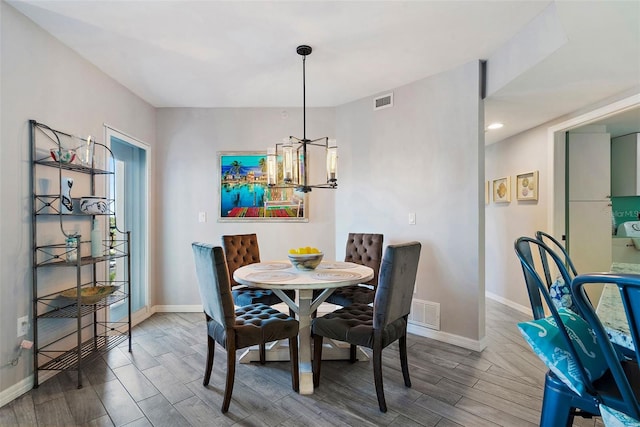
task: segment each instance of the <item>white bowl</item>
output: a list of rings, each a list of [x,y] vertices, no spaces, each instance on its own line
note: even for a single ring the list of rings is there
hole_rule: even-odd
[[[50,150],[51,157],[55,160],[54,161],[64,164],[72,163],[75,158],[76,154],[73,149],[60,149],[54,148]]]
[[[109,211],[109,204],[107,198],[99,197],[82,197],[80,200],[80,209],[82,213],[89,214],[107,214]]]
[[[313,270],[319,265],[323,258],[323,253],[317,253],[315,254],[288,254],[289,259],[293,266],[300,270],[308,271],[309,270]]]

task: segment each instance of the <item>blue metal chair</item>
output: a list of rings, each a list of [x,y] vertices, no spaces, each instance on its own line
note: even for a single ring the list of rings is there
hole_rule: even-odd
[[[577,271],[568,253],[565,248],[557,239],[545,232],[541,231],[536,231],[536,238],[551,248],[557,249],[556,253],[560,252],[564,258],[565,267],[572,278],[578,275]],[[552,285],[553,281],[549,267],[548,257],[541,253],[541,260],[548,289]]]
[[[550,370],[546,374],[542,409],[540,423],[540,427],[552,427],[571,426],[575,415],[589,418],[600,414],[598,406],[599,402],[597,393],[589,380],[584,367],[581,362],[556,307],[550,297],[544,271],[541,275],[536,268],[542,264],[541,259],[534,260],[534,253],[539,254],[540,258],[550,260],[557,268],[565,283],[571,283],[572,279],[565,266],[565,261],[540,240],[527,237],[521,237],[515,241],[515,251],[521,263],[534,318],[541,319],[548,317],[545,313],[542,301],[546,304],[557,325],[571,355],[576,363],[576,367],[587,391],[583,397],[575,393],[554,374]]]
[[[607,377],[595,382],[593,386],[597,392],[599,402],[640,421],[640,370],[637,362],[640,358],[640,351],[638,347],[640,332],[640,275],[630,274],[598,273],[578,275],[571,284],[575,302],[582,312],[585,319],[594,332],[609,368],[609,372]],[[615,347],[610,341],[606,332],[586,294],[586,288],[590,286],[601,286],[601,284],[612,284],[618,288],[633,341],[635,345],[635,359],[621,358]]]

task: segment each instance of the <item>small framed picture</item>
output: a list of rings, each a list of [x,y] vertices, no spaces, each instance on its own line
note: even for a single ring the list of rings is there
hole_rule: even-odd
[[[538,201],[538,171],[531,172],[520,174],[516,176],[516,194],[517,200],[529,200]]]
[[[493,180],[493,199],[494,203],[509,203],[511,200],[511,192],[510,177],[505,177]]]
[[[485,184],[485,203],[487,206],[490,202],[490,192],[491,194],[490,187],[490,181],[486,181]]]

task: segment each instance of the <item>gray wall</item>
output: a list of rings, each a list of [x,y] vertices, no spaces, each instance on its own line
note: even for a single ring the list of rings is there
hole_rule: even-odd
[[[97,135],[101,142],[104,132],[103,123],[107,123],[151,144],[155,142],[155,109],[130,92],[52,37],[4,2],[0,2],[2,64],[0,70],[1,80],[0,109],[1,113],[0,146],[1,197],[0,202],[0,275],[0,363],[4,364],[15,357],[20,340],[16,336],[16,319],[31,313],[31,268],[30,207],[29,119],[35,119],[58,129],[81,135]],[[0,367],[0,391],[23,386],[30,388],[32,383],[17,385],[31,374],[31,352],[27,352],[16,367]]]
[[[336,108],[308,109],[308,137],[337,136],[340,148],[339,191],[315,190],[310,195],[310,223],[218,223],[217,151],[261,151],[289,135],[301,136],[301,109],[165,109],[155,110],[7,5],[0,1],[2,43],[0,176],[2,189],[0,225],[2,280],[0,291],[0,362],[13,358],[19,342],[15,334],[16,318],[30,313],[31,294],[28,135],[28,120],[33,118],[65,131],[103,136],[103,122],[151,144],[150,305],[159,309],[193,308],[199,304],[190,246],[193,241],[219,242],[222,234],[258,232],[263,258],[283,258],[290,247],[311,245],[323,249],[329,258],[342,258],[348,231],[384,232],[386,244],[418,239],[424,245],[415,298],[438,302],[442,307],[441,338],[470,347],[481,347],[484,334],[484,208],[483,204],[484,156],[482,103],[479,99],[479,64],[475,63],[395,89],[395,107],[373,113],[371,97]],[[28,353],[18,366],[0,370],[0,392],[5,396],[28,386],[31,360]],[[410,226],[407,222],[408,212],[416,212],[417,225]],[[199,223],[197,212],[207,212],[208,222]],[[320,166],[312,172],[317,180],[323,174]]]
[[[465,346],[478,346],[484,337],[484,155],[482,103],[479,98],[479,64],[474,62],[393,90],[394,107],[373,112],[371,97],[339,107],[337,113],[337,131],[340,142],[340,176],[341,188],[336,195],[336,243],[338,247],[348,232],[379,232],[385,234],[385,244],[419,240],[423,245],[414,298],[441,303],[441,334],[434,335]],[[408,225],[409,212],[416,213],[416,225]]]
[[[227,234],[257,233],[262,259],[286,259],[290,247],[313,246],[322,250],[328,259],[334,258],[334,196],[339,192],[323,189],[314,189],[309,196],[310,221],[306,223],[259,222],[225,223],[216,222],[219,209],[218,151],[264,151],[290,134],[302,138],[302,111],[298,108],[233,108],[209,109],[167,108],[158,110],[158,127],[157,174],[159,187],[163,189],[158,195],[159,206],[158,243],[160,250],[157,257],[158,281],[153,287],[155,305],[171,305],[162,309],[175,310],[181,305],[196,305],[200,302],[190,244],[199,241],[221,244],[221,235]],[[307,109],[307,137],[312,139],[326,136],[335,137],[335,111],[332,107]],[[311,153],[310,172],[318,184],[325,177],[324,152]],[[207,223],[198,223],[198,212],[207,212]]]
[[[548,125],[544,125],[486,147],[486,178],[490,183],[495,179],[510,176],[512,189],[511,204],[496,204],[491,201],[486,207],[486,256],[488,260],[486,270],[486,290],[488,295],[495,299],[508,304],[523,311],[530,310],[529,300],[523,281],[522,270],[513,249],[513,244],[516,238],[524,235],[533,236],[537,230],[548,231],[547,211],[550,201],[550,196],[547,190],[549,177],[548,172],[547,133]],[[516,175],[533,171],[539,171],[539,201],[516,201],[515,190]]]

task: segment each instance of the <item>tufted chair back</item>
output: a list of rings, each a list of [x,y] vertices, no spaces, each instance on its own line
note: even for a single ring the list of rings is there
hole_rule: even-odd
[[[346,246],[345,261],[367,266],[373,269],[374,273],[374,277],[370,281],[365,283],[375,287],[378,283],[378,276],[382,260],[383,238],[383,234],[349,233]]]
[[[397,320],[408,316],[411,310],[411,303],[414,290],[421,247],[420,242],[412,242],[404,244],[391,245],[387,247],[380,271],[380,278],[374,302],[374,308],[373,329],[382,329]]]
[[[255,234],[233,235],[222,235],[222,242],[227,261],[229,278],[232,288],[239,285],[233,278],[233,273],[239,268],[246,265],[260,262],[260,256],[257,235]]]
[[[230,288],[228,272],[224,253],[221,247],[215,247],[210,244],[196,242],[191,244],[194,254],[199,289],[204,310],[207,317],[226,327],[233,327],[235,320],[234,306]]]

